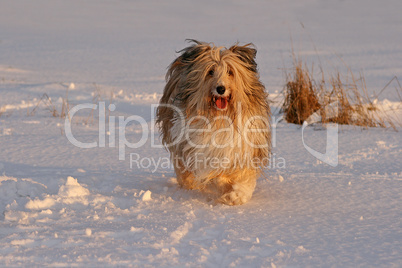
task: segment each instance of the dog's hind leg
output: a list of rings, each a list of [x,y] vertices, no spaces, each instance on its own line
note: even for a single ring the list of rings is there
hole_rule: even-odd
[[[227,176],[222,176],[221,178],[217,179],[216,184],[221,190],[222,196],[217,200],[220,202],[229,205],[239,205],[243,204],[247,202],[251,199],[253,193],[256,185],[257,175],[257,171],[252,169],[245,169],[234,173]]]

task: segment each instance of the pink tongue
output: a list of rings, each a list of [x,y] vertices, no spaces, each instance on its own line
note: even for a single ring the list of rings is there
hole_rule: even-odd
[[[227,99],[225,98],[218,97],[220,98],[217,98],[215,103],[217,107],[217,108],[221,109],[225,109],[227,106]]]

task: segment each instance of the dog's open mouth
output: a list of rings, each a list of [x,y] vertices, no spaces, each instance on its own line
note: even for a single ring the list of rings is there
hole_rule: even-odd
[[[216,109],[221,110],[226,110],[227,107],[230,99],[230,96],[227,97],[213,96],[213,102]]]

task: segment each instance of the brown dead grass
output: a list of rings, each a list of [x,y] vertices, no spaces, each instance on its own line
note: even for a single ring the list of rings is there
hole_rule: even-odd
[[[286,79],[286,84],[284,90],[285,99],[282,108],[287,122],[297,124],[303,124],[312,114],[317,113],[320,117],[321,124],[332,123],[360,126],[365,128],[372,127],[391,127],[396,129],[395,125],[382,114],[380,115],[377,108],[370,99],[368,95],[365,80],[362,74],[357,80],[348,67],[348,75],[344,79],[339,72],[329,78],[329,84],[325,78],[324,72],[321,68],[321,79],[317,80],[313,77],[313,72],[299,59],[294,58],[291,74],[285,71]],[[334,113],[334,106],[338,107]]]
[[[287,122],[297,124],[301,124],[312,114],[320,108],[317,96],[317,87],[314,82],[307,68],[304,68],[301,61],[295,63],[294,69],[292,74],[286,74],[287,80],[285,90],[285,100],[283,106],[283,110],[285,113],[285,118]]]
[[[42,103],[51,114],[54,117],[65,118],[69,110],[68,91],[67,89],[66,93],[66,97],[62,99],[62,106],[60,112],[57,110],[56,106],[52,101],[52,99],[47,95],[49,94],[44,93],[38,101],[32,111],[27,110],[27,115],[29,116],[33,116],[36,112],[40,105]]]

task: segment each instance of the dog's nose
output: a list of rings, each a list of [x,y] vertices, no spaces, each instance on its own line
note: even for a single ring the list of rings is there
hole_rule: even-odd
[[[222,95],[226,92],[224,91],[226,90],[224,86],[218,86],[216,89],[217,93],[221,95]]]

